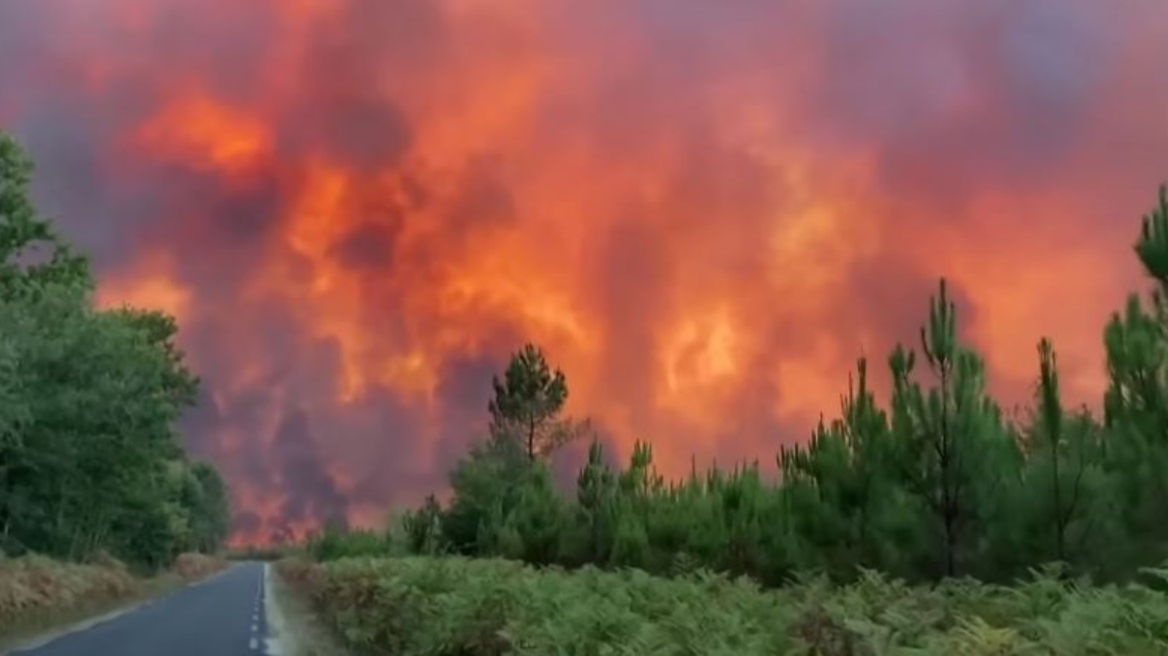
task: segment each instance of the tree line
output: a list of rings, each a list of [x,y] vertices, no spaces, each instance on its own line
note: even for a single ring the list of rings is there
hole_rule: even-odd
[[[328,529],[311,544],[323,558],[392,548],[411,551],[520,559],[536,565],[634,567],[665,575],[704,568],[748,576],[776,586],[802,572],[818,571],[848,581],[868,568],[916,582],[966,576],[1006,582],[1044,565],[1098,580],[1125,580],[1168,559],[1168,190],[1162,188],[1155,208],[1144,217],[1135,253],[1154,284],[1149,295],[1132,294],[1103,330],[1108,382],[1099,415],[1063,401],[1057,351],[1048,338],[1037,341],[1034,397],[1024,413],[1008,416],[987,391],[984,359],[957,332],[957,310],[943,279],[932,297],[916,344],[895,346],[884,363],[892,382],[889,398],[878,400],[870,387],[871,363],[859,358],[835,418],[821,420],[806,443],[780,449],[775,460],[779,476],[766,476],[757,462],[726,469],[695,470],[682,480],[666,481],[654,468],[652,446],[639,441],[625,466],[613,466],[595,435],[573,493],[557,489],[547,463],[561,445],[591,432],[562,414],[569,387],[562,372],[550,368],[541,349],[529,344],[514,354],[503,376],[494,380],[489,437],[474,444],[450,473],[451,499],[444,505],[433,496],[382,532],[343,534]]]
[[[178,329],[174,318],[160,311],[127,307],[101,310],[94,305],[94,280],[88,259],[65,240],[48,219],[39,215],[28,193],[34,164],[13,137],[0,131],[0,553],[15,555],[31,552],[79,560],[102,552],[150,570],[168,564],[180,551],[216,551],[227,537],[229,522],[228,494],[218,471],[208,463],[190,461],[184,453],[175,426],[182,412],[194,403],[199,384],[174,340]]]

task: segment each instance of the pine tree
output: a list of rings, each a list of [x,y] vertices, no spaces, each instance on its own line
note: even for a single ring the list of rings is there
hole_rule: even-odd
[[[1109,380],[1104,402],[1104,416],[1108,434],[1106,458],[1108,469],[1113,472],[1128,533],[1126,562],[1150,564],[1164,557],[1163,541],[1168,540],[1168,523],[1163,521],[1162,500],[1168,497],[1168,334],[1168,304],[1164,301],[1168,288],[1168,187],[1161,186],[1157,206],[1143,218],[1140,234],[1134,249],[1147,274],[1156,283],[1151,295],[1152,308],[1146,308],[1137,294],[1130,295],[1124,312],[1113,315],[1104,333]]]
[[[926,507],[940,528],[942,573],[950,578],[959,574],[961,553],[977,544],[976,533],[989,505],[987,495],[996,492],[995,482],[1007,474],[1005,466],[994,468],[996,458],[1004,465],[1014,446],[1002,422],[1000,410],[985,392],[984,364],[975,353],[961,346],[956,336],[956,309],[949,297],[946,281],[942,278],[938,295],[931,299],[929,321],[920,331],[920,342],[927,363],[937,383],[925,393],[914,379],[915,353],[898,345],[890,359],[893,381],[893,430],[901,452],[896,459],[901,481]]]
[[[557,563],[564,546],[565,530],[570,516],[563,500],[554,487],[549,470],[545,463],[537,463],[525,472],[517,503],[504,521],[503,536],[518,535],[520,540],[503,539],[504,555],[538,565]]]
[[[1086,498],[1091,492],[1088,477],[1092,462],[1098,455],[1091,445],[1096,432],[1094,424],[1087,413],[1069,414],[1063,407],[1060,393],[1057,355],[1049,339],[1044,338],[1038,344],[1040,371],[1035,393],[1037,411],[1031,422],[1028,453],[1030,469],[1040,478],[1035,484],[1046,486],[1042,514],[1048,533],[1053,542],[1053,557],[1064,564],[1070,562],[1071,540],[1070,531],[1073,524],[1083,516],[1090,501]]]
[[[599,440],[594,438],[590,446],[587,462],[580,472],[577,482],[577,515],[586,535],[585,555],[589,562],[606,562],[611,549],[617,487],[615,474],[604,460],[603,446]]]
[[[548,456],[561,446],[581,435],[586,427],[558,418],[568,397],[567,382],[562,370],[550,368],[541,349],[529,343],[513,354],[501,381],[497,376],[492,380],[494,395],[488,407],[492,419],[491,430],[493,435],[521,442],[529,461]]]
[[[1168,185],[1161,185],[1159,189],[1158,202],[1155,208],[1143,217],[1140,236],[1134,247],[1136,253],[1147,274],[1162,288],[1168,288]]]

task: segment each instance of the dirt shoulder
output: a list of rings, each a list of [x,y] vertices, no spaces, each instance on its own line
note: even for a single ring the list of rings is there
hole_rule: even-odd
[[[266,564],[265,584],[265,601],[269,632],[272,634],[267,653],[271,656],[346,656],[351,653],[344,648],[333,630],[322,621],[314,610],[306,592],[292,581],[280,574],[281,567],[274,563]]]

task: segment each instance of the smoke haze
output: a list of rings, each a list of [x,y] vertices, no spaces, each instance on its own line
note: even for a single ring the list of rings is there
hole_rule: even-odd
[[[184,428],[189,448],[220,465],[233,491],[239,541],[290,535],[334,516],[366,524],[445,485],[445,470],[485,425],[490,378],[524,340],[535,340],[568,375],[571,413],[590,416],[623,458],[635,439],[650,439],[666,473],[688,470],[690,459],[770,458],[779,444],[804,439],[820,412],[834,413],[854,359],[864,351],[880,365],[895,340],[912,340],[940,275],[952,279],[964,334],[986,354],[994,388],[1007,402],[1025,401],[1036,370],[1035,343],[1042,334],[1054,338],[1071,400],[1093,402],[1102,390],[1101,325],[1141,279],[1130,246],[1160,182],[1168,179],[1168,5],[1158,1],[1031,0],[765,2],[761,0],[41,0],[0,4],[0,126],[16,133],[38,161],[37,199],[95,259],[103,302],[152,304],[179,317],[183,344],[206,385]]]

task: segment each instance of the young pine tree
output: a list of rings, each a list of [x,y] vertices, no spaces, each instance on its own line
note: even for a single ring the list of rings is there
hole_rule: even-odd
[[[1118,557],[1132,564],[1152,564],[1165,557],[1163,545],[1168,539],[1168,522],[1164,521],[1162,500],[1168,497],[1168,337],[1168,230],[1168,187],[1161,187],[1157,206],[1143,218],[1140,236],[1134,249],[1146,272],[1155,284],[1151,309],[1146,308],[1137,294],[1130,295],[1124,312],[1113,315],[1104,333],[1109,380],[1104,402],[1104,418],[1108,435],[1106,457],[1108,471],[1114,476],[1128,539],[1124,541],[1127,553]]]
[[[794,516],[800,527],[799,532],[810,548],[829,563],[828,569],[834,574],[847,577],[854,573],[857,566],[875,567],[881,562],[881,536],[877,525],[881,504],[889,498],[888,456],[891,447],[887,416],[877,405],[868,385],[866,359],[859,359],[856,377],[849,376],[848,393],[841,398],[841,417],[826,425],[821,419],[808,445],[781,449],[779,461],[791,503],[797,506]]]
[[[585,536],[580,555],[585,562],[606,562],[611,552],[615,520],[617,483],[615,472],[605,463],[603,445],[595,438],[590,446],[588,458],[577,479],[577,520]]]
[[[956,332],[956,309],[948,294],[947,282],[942,278],[938,295],[931,299],[929,320],[919,334],[925,360],[937,383],[926,391],[913,379],[916,353],[898,346],[889,360],[893,378],[892,426],[900,452],[895,459],[903,486],[922,503],[938,532],[942,575],[952,577],[961,574],[961,558],[979,543],[993,494],[998,492],[997,482],[1017,466],[1016,446],[1003,423],[998,406],[986,395],[984,366],[978,355],[959,344]]]
[[[571,517],[564,501],[554,486],[550,472],[544,463],[528,468],[519,489],[517,504],[506,517],[503,525],[501,545],[504,555],[538,565],[547,565],[559,562]]]
[[[1082,541],[1071,534],[1071,529],[1083,516],[1090,503],[1086,497],[1090,492],[1089,470],[1098,454],[1093,447],[1093,439],[1097,433],[1089,415],[1069,415],[1063,407],[1060,395],[1057,356],[1050,341],[1044,338],[1039,343],[1040,374],[1036,398],[1038,412],[1032,427],[1031,463],[1045,470],[1040,478],[1049,486],[1047,520],[1053,547],[1052,557],[1061,562],[1070,563],[1072,549]]]

